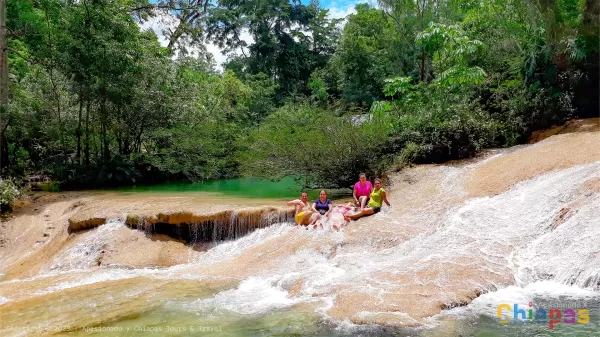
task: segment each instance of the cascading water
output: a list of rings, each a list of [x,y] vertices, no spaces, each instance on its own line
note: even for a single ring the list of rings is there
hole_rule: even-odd
[[[116,232],[124,227],[123,223],[119,221],[109,221],[108,223],[96,229],[80,234],[78,240],[54,257],[53,261],[42,270],[42,274],[53,271],[65,271],[77,269],[86,269],[95,267],[101,264],[101,257],[103,252],[108,246],[110,238],[114,236]]]
[[[497,151],[494,155],[470,165],[419,167],[393,178],[393,188],[388,189],[392,208],[384,208],[381,213],[349,224],[340,231],[333,230],[330,222],[324,222],[324,229],[305,229],[292,226],[286,214],[273,212],[261,214],[233,212],[217,222],[193,223],[168,229],[174,237],[189,237],[190,248],[198,241],[214,240],[210,248],[203,251],[190,249],[183,263],[160,268],[137,268],[98,263],[103,251],[116,249],[110,237],[131,231],[122,221],[114,221],[76,235],[41,268],[37,277],[0,281],[0,323],[0,334],[17,336],[33,334],[13,327],[42,322],[43,327],[35,331],[49,334],[54,326],[68,326],[70,335],[87,335],[86,327],[100,326],[122,330],[103,333],[112,336],[129,336],[127,328],[146,334],[181,336],[203,327],[202,335],[267,335],[271,334],[346,335],[494,336],[551,335],[595,336],[600,318],[600,218],[600,160],[548,172],[514,184],[510,189],[482,197],[470,198],[465,183],[470,174],[486,163],[503,157],[508,152]],[[497,318],[497,306],[502,303],[525,305],[530,302],[540,307],[554,303],[577,304],[590,310],[589,324],[560,325],[553,331],[546,325],[501,325]],[[147,237],[160,233],[168,223],[142,225]]]
[[[159,214],[159,218],[150,220],[142,217],[129,216],[126,222],[130,227],[144,231],[149,236],[156,234],[165,234],[173,238],[182,240],[193,245],[210,242],[216,243],[241,237],[257,229],[266,227],[274,224],[290,221],[291,211],[271,208],[265,209],[248,209],[241,211],[224,211],[209,215],[196,217],[190,213],[177,213],[172,215]]]

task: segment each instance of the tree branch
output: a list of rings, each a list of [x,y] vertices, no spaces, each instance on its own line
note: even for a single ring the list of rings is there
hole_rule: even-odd
[[[16,50],[12,48],[8,47],[7,50],[9,52],[11,52],[15,54],[24,60],[30,65],[33,65],[34,63],[33,61],[22,54]]]
[[[196,6],[180,7],[175,7],[168,5],[161,5],[155,4],[157,5],[146,5],[135,8],[130,9],[129,11],[132,12],[144,10],[149,9],[168,9],[177,11],[184,10],[189,10],[198,8]]]
[[[401,27],[401,24],[396,17],[392,16],[391,14],[386,11],[384,11],[385,14],[394,20],[397,24],[397,25]]]

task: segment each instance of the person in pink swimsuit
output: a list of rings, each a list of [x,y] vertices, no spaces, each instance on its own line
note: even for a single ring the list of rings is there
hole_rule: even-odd
[[[369,201],[369,197],[373,189],[371,182],[368,181],[365,173],[360,173],[359,177],[359,181],[354,185],[353,194],[354,199],[357,207],[362,211]]]

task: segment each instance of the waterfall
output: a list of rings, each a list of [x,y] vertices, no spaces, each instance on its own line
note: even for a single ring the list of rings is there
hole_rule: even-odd
[[[264,228],[275,224],[293,221],[293,215],[290,210],[283,210],[272,208],[260,208],[237,211],[225,211],[206,216],[187,213],[158,214],[156,218],[151,219],[129,215],[125,223],[132,228],[142,230],[148,235],[157,234],[165,234],[176,239],[182,240],[193,245],[197,243],[208,242],[219,242],[236,239],[246,235],[257,229]]]

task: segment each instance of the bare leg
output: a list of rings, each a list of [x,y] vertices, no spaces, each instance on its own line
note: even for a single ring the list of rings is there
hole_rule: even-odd
[[[313,225],[313,229],[317,229],[318,224],[317,221],[320,220],[321,216],[320,214],[316,213],[317,214],[313,214],[311,217],[312,220],[311,220],[310,224]]]
[[[301,219],[300,224],[307,226],[310,224],[310,220],[312,216],[315,213],[308,211],[306,211],[303,216],[302,221]]]
[[[365,196],[361,196],[359,199],[359,200],[360,205],[359,205],[361,212],[364,208],[366,203],[367,197]]]
[[[348,221],[353,220],[355,220],[363,216],[367,215],[371,215],[375,213],[373,209],[373,208],[368,207],[370,208],[366,208],[359,212],[355,214],[351,215],[347,215],[343,218]]]

